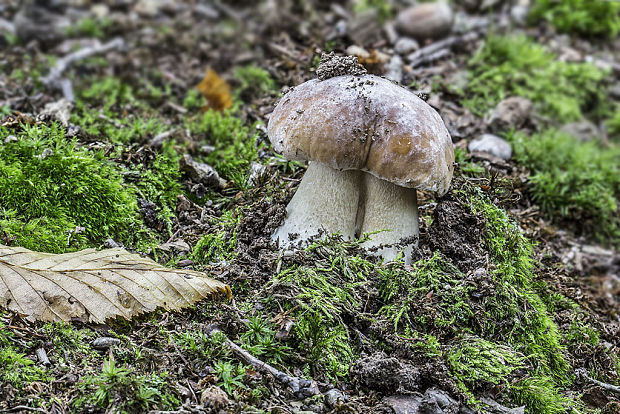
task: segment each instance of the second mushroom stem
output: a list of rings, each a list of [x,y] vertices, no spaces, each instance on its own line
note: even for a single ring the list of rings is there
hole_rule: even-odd
[[[367,173],[363,173],[363,191],[360,203],[363,207],[363,219],[359,228],[359,234],[381,231],[372,235],[370,239],[361,245],[367,249],[382,245],[391,245],[387,247],[380,248],[375,252],[386,261],[394,260],[400,251],[404,249],[405,264],[410,264],[413,246],[417,246],[417,239],[419,232],[416,189],[406,188],[398,186]]]
[[[417,245],[418,228],[417,195],[415,189],[404,188],[360,171],[339,171],[318,162],[311,162],[295,194],[287,207],[287,218],[284,224],[277,229],[272,238],[279,241],[280,247],[302,244],[312,237],[322,232],[327,234],[338,233],[349,240],[368,232],[379,232],[371,235],[371,240],[364,242],[363,246],[369,249],[383,245],[391,246],[378,248],[373,253],[379,255],[386,261],[393,260],[401,250],[405,248],[405,262],[410,264],[412,247]]]

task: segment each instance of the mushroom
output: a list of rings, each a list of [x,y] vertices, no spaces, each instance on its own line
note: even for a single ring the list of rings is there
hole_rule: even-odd
[[[295,194],[287,207],[287,218],[271,237],[283,247],[305,242],[320,232],[339,233],[346,239],[352,239],[366,232],[386,230],[373,235],[371,240],[364,243],[365,247],[370,248],[388,244],[393,246],[379,248],[376,252],[386,260],[392,260],[399,252],[398,244],[404,239],[408,262],[412,246],[417,244],[418,226],[416,189],[434,191],[441,195],[448,190],[453,171],[454,153],[451,138],[440,116],[427,104],[411,92],[385,79],[371,75],[342,75],[323,80],[314,79],[297,86],[283,97],[271,115],[268,126],[268,135],[275,149],[290,160],[310,160],[309,166]]]

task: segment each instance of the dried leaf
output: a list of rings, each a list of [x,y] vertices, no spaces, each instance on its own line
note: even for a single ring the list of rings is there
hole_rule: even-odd
[[[231,107],[232,105],[232,97],[230,87],[227,82],[222,79],[215,71],[210,68],[207,68],[205,76],[202,80],[196,87],[204,96],[208,102],[207,105],[202,108],[204,112],[208,109],[213,109],[218,111],[222,111]]]
[[[0,245],[0,306],[20,314],[30,320],[55,321],[68,321],[75,318],[96,323],[104,323],[107,319],[119,316],[128,319],[139,314],[152,311],[159,307],[169,310],[176,310],[190,305],[206,297],[220,293],[232,298],[230,287],[199,272],[166,268],[148,259],[119,248],[98,251],[93,249],[63,254],[53,254],[36,252],[23,248]]]

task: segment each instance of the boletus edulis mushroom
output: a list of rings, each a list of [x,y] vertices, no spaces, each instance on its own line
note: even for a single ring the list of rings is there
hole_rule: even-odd
[[[309,166],[295,194],[287,207],[287,218],[271,237],[282,247],[301,244],[319,233],[340,233],[346,240],[358,237],[364,233],[385,230],[373,235],[371,240],[364,243],[364,247],[372,248],[386,260],[393,260],[400,250],[405,248],[406,262],[410,262],[411,247],[417,243],[418,229],[417,198],[416,189],[437,192],[440,196],[448,190],[453,173],[454,153],[451,137],[437,112],[412,92],[380,77],[365,74],[337,76],[323,80],[314,79],[295,87],[280,100],[270,118],[268,126],[268,136],[275,149],[290,160],[309,160]]]

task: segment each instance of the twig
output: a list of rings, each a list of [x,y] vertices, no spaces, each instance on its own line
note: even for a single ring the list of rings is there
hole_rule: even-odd
[[[581,377],[590,382],[608,391],[620,394],[620,386],[618,386],[602,382],[591,377],[587,374],[586,370],[582,368],[583,369],[576,369],[576,373],[578,377]]]
[[[0,413],[11,413],[26,410],[24,411],[29,411],[45,413],[48,412],[43,409],[21,405],[10,408],[6,409],[0,409]]]
[[[468,43],[477,40],[482,34],[476,31],[472,31],[461,35],[454,35],[439,41],[435,42],[412,53],[407,56],[407,59],[413,67],[425,62],[431,56],[445,49],[451,49],[454,45]]]
[[[211,325],[207,328],[209,336],[217,332],[224,334],[225,342],[235,355],[259,371],[271,375],[280,383],[290,387],[296,397],[302,398],[320,394],[317,385],[312,381],[289,375],[258,359],[237,345],[232,341],[221,331],[217,325]]]
[[[65,56],[57,61],[55,65],[46,76],[41,79],[44,85],[50,88],[61,89],[65,98],[73,102],[73,92],[71,84],[68,79],[62,77],[63,72],[74,62],[93,55],[104,53],[110,50],[123,48],[124,42],[122,38],[115,38],[109,42],[102,44],[98,44],[94,46],[84,48]]]

